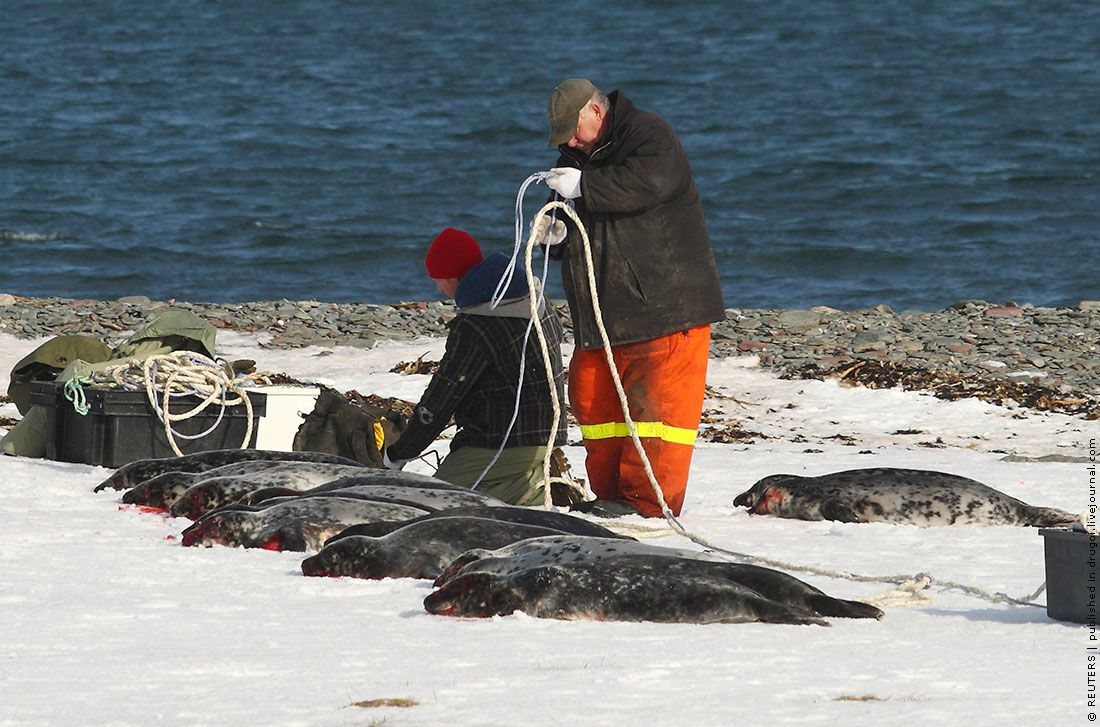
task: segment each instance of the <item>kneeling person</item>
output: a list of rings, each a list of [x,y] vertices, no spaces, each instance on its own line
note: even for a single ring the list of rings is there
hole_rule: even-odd
[[[458,313],[449,325],[445,354],[401,437],[385,451],[385,465],[397,469],[431,444],[454,416],[457,429],[448,454],[434,476],[458,485],[471,486],[495,457],[516,409],[517,387],[520,395],[518,416],[500,455],[475,489],[516,505],[539,505],[544,501],[543,487],[538,487],[553,415],[552,401],[537,335],[532,329],[524,352],[524,340],[530,320],[529,292],[525,277],[517,270],[499,305],[492,309],[490,301],[511,260],[498,251],[485,259],[475,239],[466,232],[447,227],[432,242],[425,258],[425,268],[442,293],[454,299]],[[538,309],[551,358],[553,381],[564,407],[564,381],[560,350],[562,325],[554,309],[543,298]],[[560,414],[554,445],[564,445],[566,429],[564,411]],[[524,367],[522,386],[519,381],[521,363]]]

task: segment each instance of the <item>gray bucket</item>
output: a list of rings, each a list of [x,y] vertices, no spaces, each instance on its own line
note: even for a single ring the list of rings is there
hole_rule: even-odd
[[[1088,624],[1095,628],[1097,621],[1097,559],[1100,546],[1100,536],[1081,531],[1059,528],[1055,529],[1039,529],[1039,534],[1044,537],[1048,616],[1053,619]]]

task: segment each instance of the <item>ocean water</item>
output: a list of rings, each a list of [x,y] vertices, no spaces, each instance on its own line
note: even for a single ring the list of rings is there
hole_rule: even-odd
[[[1100,4],[1092,2],[996,2],[880,0],[874,3],[808,2],[535,2],[405,3],[359,2],[6,2],[0,18],[0,293],[109,298],[135,294],[200,301],[271,299],[389,302],[438,297],[422,266],[424,247],[444,225],[465,228],[488,249],[511,249],[516,191],[527,176],[554,163],[545,141],[545,97],[559,79],[580,74],[667,118],[682,136],[700,188],[728,307],[856,307],[879,304],[933,311],[965,298],[1061,306],[1099,297],[1100,265]],[[526,196],[528,215],[546,198],[541,185]]]

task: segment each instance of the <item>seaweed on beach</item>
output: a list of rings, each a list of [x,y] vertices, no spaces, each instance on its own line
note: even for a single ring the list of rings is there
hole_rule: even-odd
[[[397,373],[403,375],[419,374],[422,375],[433,375],[438,371],[439,365],[439,361],[424,360],[424,353],[414,361],[408,362],[400,362],[391,369],[391,373]]]
[[[381,397],[376,394],[364,395],[355,390],[349,390],[342,395],[349,401],[359,404],[368,404],[372,406],[396,412],[406,417],[411,417],[415,406],[415,402],[411,402],[395,397]]]
[[[249,359],[240,359],[229,362],[229,366],[235,375],[245,375],[250,377],[255,383],[266,386],[279,385],[312,386],[319,386],[319,384],[303,382],[283,372],[257,371],[256,361]]]
[[[812,363],[781,375],[785,379],[814,379],[837,378],[842,385],[860,385],[872,389],[902,387],[907,390],[926,391],[941,399],[950,400],[973,398],[997,405],[1006,405],[1009,401],[1031,409],[1081,416],[1088,420],[1100,419],[1100,402],[1084,396],[1068,395],[1053,388],[1029,382],[930,370],[889,361],[859,360],[824,369]]]
[[[767,439],[768,437],[759,432],[750,431],[742,428],[738,422],[732,422],[723,426],[706,426],[701,428],[700,435],[704,441],[727,444],[735,443],[752,444],[758,439]]]
[[[280,372],[278,373],[264,372],[263,375],[265,385],[291,385],[314,386],[318,385],[301,381],[285,373]]]
[[[704,441],[727,444],[734,443],[752,444],[758,439],[765,439],[769,438],[760,433],[744,429],[740,421],[731,421],[726,413],[719,409],[706,409],[701,413],[699,435]],[[708,385],[707,390],[707,396],[717,398],[732,399],[732,397],[718,395]],[[744,405],[743,401],[738,403]]]

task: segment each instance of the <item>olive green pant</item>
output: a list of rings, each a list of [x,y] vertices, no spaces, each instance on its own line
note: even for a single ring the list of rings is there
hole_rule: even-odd
[[[543,473],[543,461],[546,451],[546,446],[522,446],[505,448],[493,466],[475,489],[479,492],[496,497],[512,505],[541,505],[544,500],[544,488],[538,485]],[[469,487],[477,478],[496,454],[497,450],[467,446],[451,452],[441,463],[434,476],[456,485]]]

